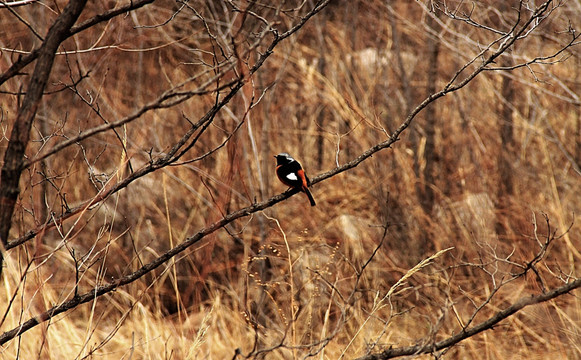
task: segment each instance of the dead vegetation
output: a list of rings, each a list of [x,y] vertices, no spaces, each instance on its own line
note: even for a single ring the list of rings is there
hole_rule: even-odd
[[[581,359],[581,303],[578,296],[581,241],[577,207],[581,198],[581,73],[578,32],[580,7],[576,2],[462,1],[294,1],[273,5],[242,1],[167,1],[110,4],[89,2],[61,44],[33,120],[8,237],[2,240],[3,263],[0,297],[0,353],[2,358],[43,359],[299,359],[467,358]],[[0,93],[2,153],[6,153],[12,129],[26,99],[35,64],[41,61],[33,56],[66,4],[59,1],[48,4],[29,2],[0,7]],[[303,195],[291,196],[274,176],[274,155],[285,150],[301,161],[312,180],[317,206],[311,209]]]

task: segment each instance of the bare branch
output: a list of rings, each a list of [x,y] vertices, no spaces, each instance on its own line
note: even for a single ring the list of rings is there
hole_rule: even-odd
[[[38,0],[20,0],[8,2],[3,0],[4,1],[0,1],[0,8],[7,7],[15,7],[22,6],[34,3],[40,1]]]
[[[518,312],[528,306],[537,304],[551,300],[581,287],[581,279],[575,279],[569,283],[545,293],[536,296],[524,297],[520,299],[510,306],[498,312],[493,316],[486,320],[478,324],[444,340],[435,343],[425,344],[420,344],[412,346],[399,348],[391,348],[379,353],[358,358],[358,360],[381,360],[410,355],[429,354],[455,345],[463,340],[473,336],[481,332],[492,329],[495,325]]]
[[[135,1],[132,1],[128,4],[105,12],[85,21],[77,26],[73,26],[64,33],[65,38],[63,40],[70,37],[95,25],[102,22],[107,21],[117,16],[124,14],[128,12],[142,7],[153,2],[155,0],[139,0]],[[38,58],[40,54],[40,47],[33,50],[27,55],[20,58],[7,69],[4,73],[0,74],[0,86],[9,79],[20,74],[20,71],[26,66]]]

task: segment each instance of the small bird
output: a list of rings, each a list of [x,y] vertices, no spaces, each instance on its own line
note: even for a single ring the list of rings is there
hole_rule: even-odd
[[[282,183],[293,188],[297,188],[304,192],[310,201],[311,206],[315,206],[316,204],[314,199],[308,188],[310,181],[306,175],[299,162],[292,157],[287,153],[281,153],[275,156],[277,162],[276,169],[276,175]]]

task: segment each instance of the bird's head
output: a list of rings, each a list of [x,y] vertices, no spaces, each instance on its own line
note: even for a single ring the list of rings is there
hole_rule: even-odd
[[[284,152],[275,156],[275,157],[277,161],[277,165],[281,165],[289,163],[295,160],[287,153],[284,153]]]

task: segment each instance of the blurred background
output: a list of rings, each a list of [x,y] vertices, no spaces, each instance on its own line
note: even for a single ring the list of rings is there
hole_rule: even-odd
[[[442,340],[486,319],[522,297],[539,294],[579,275],[581,241],[578,215],[581,196],[581,51],[571,29],[580,29],[580,2],[549,2],[550,11],[512,46],[463,88],[437,100],[418,113],[396,143],[352,169],[312,186],[316,208],[300,194],[216,231],[139,280],[40,325],[1,347],[2,358],[43,359],[206,359],[245,358],[354,358],[385,349]],[[282,34],[297,24],[318,4],[314,1],[288,1],[272,4],[241,1],[176,1],[162,0],[95,25],[65,40],[60,49],[32,129],[27,158],[32,160],[83,131],[138,115],[120,127],[91,136],[31,165],[24,171],[9,242],[47,223],[55,226],[7,252],[0,305],[2,333],[48,308],[136,270],[230,212],[267,199],[287,189],[274,176],[274,155],[286,151],[300,161],[311,179],[353,159],[388,138],[427,96],[464,79],[503,43],[497,40],[519,20],[521,25],[541,3],[512,1],[333,1],[295,33],[279,43],[260,68],[251,70],[274,39],[272,27]],[[526,310],[444,352],[446,359],[581,358],[581,303],[578,297],[566,295]],[[0,9],[0,71],[4,71],[37,46],[66,3],[59,0]],[[196,143],[173,163],[145,174],[97,204],[59,222],[59,218],[166,154],[229,91],[228,81],[252,73],[249,81],[215,116],[207,128],[195,130]],[[34,64],[0,85],[2,153],[5,148]],[[77,24],[123,4],[108,1],[89,1]],[[167,94],[186,94],[186,99],[160,107],[159,98]]]

